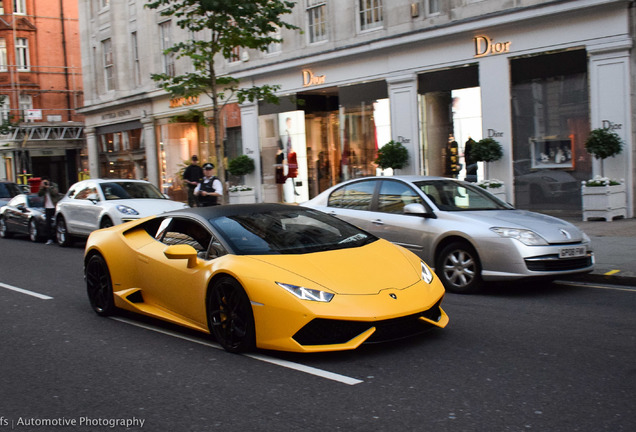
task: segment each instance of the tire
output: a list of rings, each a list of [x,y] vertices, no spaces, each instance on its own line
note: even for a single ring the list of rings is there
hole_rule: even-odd
[[[14,235],[9,230],[6,223],[5,219],[2,217],[0,217],[0,238],[10,238]]]
[[[215,282],[209,290],[207,302],[208,324],[210,332],[227,352],[240,353],[255,349],[255,328],[253,314],[250,301],[242,286],[233,277],[225,276]]]
[[[38,227],[37,223],[35,219],[30,219],[29,222],[28,229],[29,235],[29,239],[33,242],[38,242],[41,240],[41,236]]]
[[[107,216],[103,218],[100,224],[100,229],[106,228],[114,226],[114,225],[111,219]]]
[[[483,283],[481,275],[481,266],[478,255],[473,247],[464,242],[452,242],[443,248],[436,260],[436,273],[441,280],[446,290],[450,292],[466,294],[478,292],[482,287]]]
[[[56,223],[56,238],[57,242],[60,246],[65,247],[71,246],[73,241],[71,236],[68,232],[65,220],[63,216],[58,216]]]
[[[91,256],[86,265],[85,274],[88,298],[92,308],[98,315],[103,316],[112,315],[115,310],[112,283],[108,267],[105,261],[101,255],[96,254]]]

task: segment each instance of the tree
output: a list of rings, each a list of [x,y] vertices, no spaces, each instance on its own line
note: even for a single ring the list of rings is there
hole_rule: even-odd
[[[392,168],[393,169],[401,169],[407,165],[409,156],[408,151],[401,143],[391,140],[378,150],[378,155],[374,162],[382,169]]]
[[[585,143],[585,149],[597,159],[601,160],[601,176],[603,176],[603,160],[621,153],[622,149],[622,141],[619,135],[608,129],[598,128],[591,131]]]
[[[219,177],[225,184],[225,171],[223,165],[223,135],[221,113],[224,106],[234,98],[240,103],[247,101],[264,100],[271,103],[277,103],[278,99],[275,93],[281,86],[275,85],[240,87],[239,80],[227,75],[217,75],[216,61],[219,55],[224,59],[232,60],[236,49],[252,49],[265,51],[270,44],[282,41],[276,34],[278,28],[297,29],[297,27],[282,20],[281,16],[291,13],[295,2],[282,0],[152,0],[145,6],[151,9],[161,8],[160,15],[174,17],[179,27],[197,35],[198,37],[179,42],[165,50],[164,54],[173,54],[178,58],[188,57],[191,61],[194,71],[175,76],[166,73],[152,74],[151,78],[155,81],[173,97],[190,97],[205,94],[212,100],[212,125],[214,129],[214,143]]]

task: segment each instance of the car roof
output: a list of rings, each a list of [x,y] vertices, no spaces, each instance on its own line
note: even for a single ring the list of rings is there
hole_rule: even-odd
[[[252,204],[241,204],[225,205],[179,209],[160,214],[161,217],[193,217],[200,220],[207,220],[223,216],[231,216],[244,215],[256,213],[277,212],[289,210],[308,211],[309,209],[292,204],[272,203],[256,203]]]

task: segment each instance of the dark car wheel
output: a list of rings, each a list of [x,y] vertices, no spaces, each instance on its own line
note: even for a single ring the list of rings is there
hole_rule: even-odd
[[[444,247],[438,256],[436,263],[436,273],[441,280],[447,291],[466,294],[478,292],[482,288],[481,267],[478,255],[472,246],[464,242],[453,242]]]
[[[29,239],[33,242],[37,242],[41,240],[41,238],[37,223],[35,219],[30,219],[29,224]]]
[[[107,216],[103,218],[100,224],[100,229],[106,228],[114,226],[112,220],[108,217]]]
[[[207,301],[208,323],[210,331],[226,351],[234,353],[245,352],[255,348],[255,330],[253,314],[250,301],[242,286],[234,279],[230,277],[224,277],[214,283],[209,292]]]
[[[90,257],[85,269],[87,292],[90,303],[93,309],[98,315],[105,316],[111,315],[115,310],[112,286],[109,270],[107,265],[102,256],[97,254]]]
[[[68,232],[64,217],[59,215],[56,222],[56,235],[57,243],[61,246],[66,247],[72,245],[72,238]]]
[[[0,217],[0,237],[3,238],[11,238],[13,234],[9,231],[5,220],[4,217]]]

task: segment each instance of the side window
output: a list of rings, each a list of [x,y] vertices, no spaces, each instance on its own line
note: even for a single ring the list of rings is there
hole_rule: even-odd
[[[356,182],[346,185],[332,193],[329,198],[328,205],[330,207],[361,210],[370,210],[374,192],[377,182],[376,180],[371,180],[369,181],[364,181]]]
[[[92,184],[81,189],[75,194],[74,199],[88,200],[89,199],[99,199],[99,195],[98,195],[96,186]]]
[[[422,204],[422,200],[410,186],[397,181],[388,180],[386,181],[382,181],[378,201],[378,211],[389,213],[395,213],[402,214],[404,206],[408,204],[417,203]]]
[[[207,229],[197,222],[189,219],[172,218],[164,220],[159,228],[155,238],[166,245],[187,244],[193,247],[198,252],[207,252],[211,242],[212,236]]]

